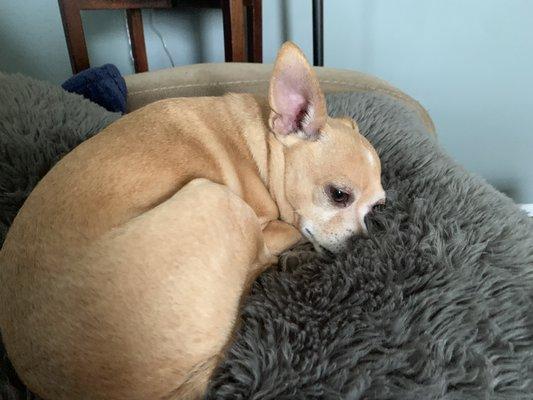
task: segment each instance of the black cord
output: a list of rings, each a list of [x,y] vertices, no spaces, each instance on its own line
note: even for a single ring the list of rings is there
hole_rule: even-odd
[[[324,66],[323,43],[323,0],[313,0],[313,64],[316,66]]]

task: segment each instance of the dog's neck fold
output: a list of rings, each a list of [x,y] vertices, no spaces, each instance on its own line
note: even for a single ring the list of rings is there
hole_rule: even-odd
[[[232,94],[232,98],[237,100],[241,110],[246,110],[246,118],[242,119],[242,124],[248,127],[242,132],[253,160],[257,166],[260,177],[278,208],[279,214],[279,219],[293,225],[297,220],[295,212],[286,197],[285,186],[285,146],[278,140],[273,132],[269,129],[268,122],[268,118],[271,112],[268,100],[265,96],[244,94],[239,96]]]
[[[285,184],[285,148],[283,144],[278,141],[273,133],[269,132],[267,136],[267,145],[269,150],[268,157],[268,174],[266,183],[269,191],[279,210],[279,219],[296,226],[297,221],[296,214],[286,197]]]

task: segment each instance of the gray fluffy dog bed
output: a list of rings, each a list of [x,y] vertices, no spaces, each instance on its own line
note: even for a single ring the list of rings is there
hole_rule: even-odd
[[[354,240],[349,251],[333,260],[320,259],[305,246],[284,255],[280,268],[261,275],[243,309],[241,327],[220,368],[215,372],[207,398],[212,399],[533,399],[533,224],[509,199],[453,162],[426,132],[415,111],[385,94],[371,92],[329,96],[328,103],[332,115],[350,115],[357,120],[362,132],[376,147],[382,159],[383,183],[388,195],[388,206],[373,215],[369,224],[370,238]],[[20,77],[0,78],[0,205],[0,242],[15,213],[33,186],[60,155],[117,117],[78,97]],[[0,382],[2,398],[30,398],[4,358]]]

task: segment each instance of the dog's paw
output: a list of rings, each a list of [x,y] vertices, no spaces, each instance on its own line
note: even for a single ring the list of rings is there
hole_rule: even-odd
[[[285,222],[278,220],[270,221],[263,231],[264,241],[271,254],[278,255],[299,243],[303,238],[300,232],[293,226]]]

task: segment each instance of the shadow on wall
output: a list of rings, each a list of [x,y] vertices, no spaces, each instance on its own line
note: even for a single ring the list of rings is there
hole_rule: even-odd
[[[521,190],[519,182],[516,179],[508,178],[506,179],[489,179],[489,183],[495,187],[495,188],[509,197],[513,199],[521,198],[523,195],[523,190]]]
[[[19,72],[38,79],[47,80],[58,83],[70,76],[70,64],[57,3],[50,4],[46,1],[18,2],[0,1],[0,71],[11,73]]]
[[[0,47],[4,55],[8,54],[11,62],[9,65],[2,66],[2,72],[19,72],[25,74],[31,75],[32,68],[27,67],[31,66],[35,60],[35,58],[32,54],[32,49],[25,46],[19,42],[16,33],[8,30],[6,33],[2,32],[0,36]],[[4,24],[3,23],[0,13],[0,25]]]
[[[145,9],[142,13],[147,56],[150,70],[172,67],[172,60],[175,65],[216,61],[220,62],[224,60],[221,10],[209,10],[183,7],[169,10],[159,10]],[[125,11],[119,10],[82,11],[82,16],[91,65],[96,66],[110,62],[115,64],[123,74],[129,74],[134,72],[128,33]],[[165,52],[163,41],[170,55]]]
[[[210,62],[215,58],[220,58],[216,61],[224,61],[223,43],[223,36],[213,38],[212,30],[219,30],[222,34],[222,16],[220,10],[212,9],[208,10],[195,8],[182,7],[170,10],[143,10],[143,17],[149,62],[153,60],[154,68],[171,67],[173,62],[176,66],[194,63]],[[220,47],[215,56],[209,45],[211,41],[215,47]],[[163,42],[166,46],[170,56],[166,53]]]
[[[203,18],[198,9],[183,9],[179,11],[185,18],[183,19],[188,25],[186,30],[192,33],[191,37],[192,45],[196,50],[195,57],[192,63],[201,63],[206,57],[206,53],[202,34]],[[200,27],[202,29],[197,29]]]

